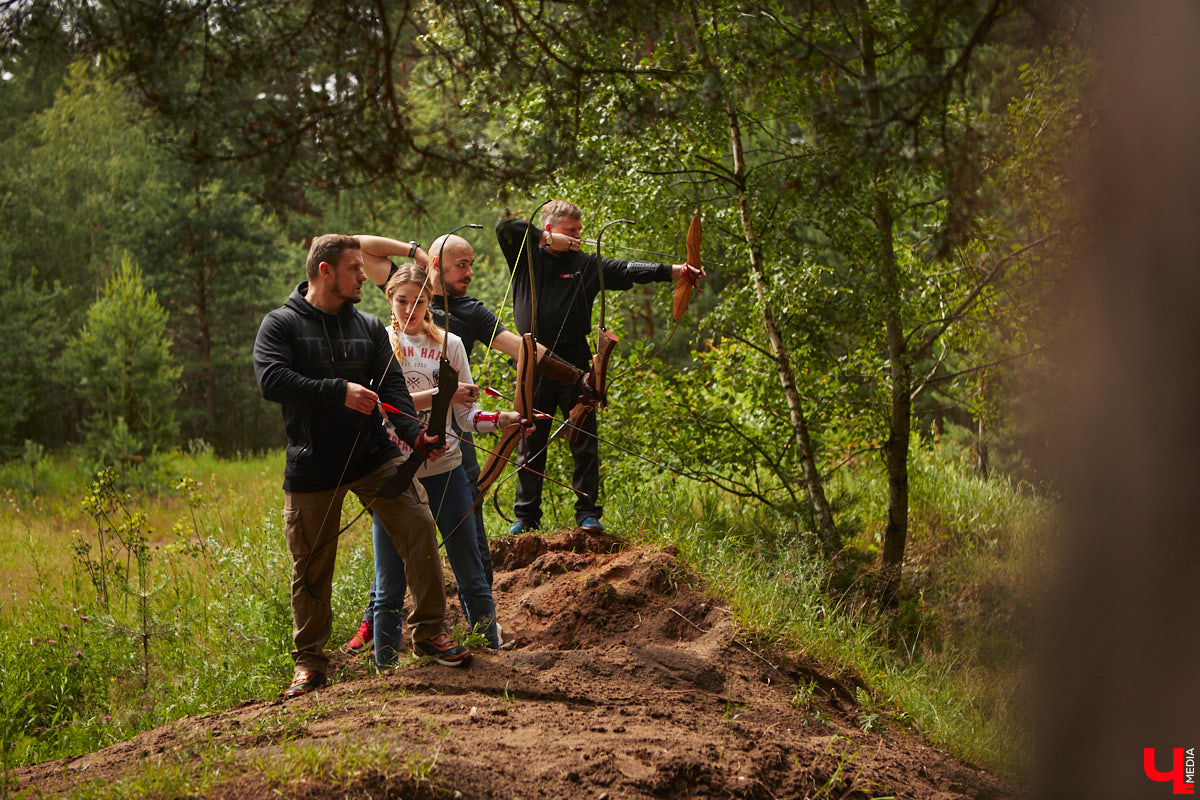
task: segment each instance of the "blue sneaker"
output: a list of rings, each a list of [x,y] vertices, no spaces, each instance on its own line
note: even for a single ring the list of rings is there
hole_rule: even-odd
[[[586,531],[593,533],[602,533],[606,530],[598,518],[594,516],[589,516],[582,521],[579,525],[579,527]]]
[[[508,533],[511,535],[518,535],[534,531],[537,529],[537,525],[532,523],[526,522],[519,519],[510,526]]]

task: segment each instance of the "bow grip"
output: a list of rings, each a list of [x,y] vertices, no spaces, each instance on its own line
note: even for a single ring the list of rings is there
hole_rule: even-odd
[[[592,360],[592,367],[589,373],[590,382],[596,393],[595,399],[585,397],[580,399],[572,409],[568,416],[569,425],[563,435],[568,441],[573,442],[577,439],[580,432],[578,428],[586,417],[597,407],[606,407],[607,375],[608,362],[619,340],[605,328],[601,327],[597,333],[598,346]]]

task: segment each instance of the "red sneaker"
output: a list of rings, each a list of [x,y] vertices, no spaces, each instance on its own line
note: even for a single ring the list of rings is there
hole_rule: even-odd
[[[373,621],[363,621],[355,634],[343,647],[343,651],[353,655],[364,653],[370,650],[373,640]]]

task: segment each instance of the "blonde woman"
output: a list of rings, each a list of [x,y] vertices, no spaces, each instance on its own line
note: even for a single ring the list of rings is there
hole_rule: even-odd
[[[456,438],[448,435],[446,451],[440,458],[425,462],[415,474],[428,495],[430,508],[444,539],[447,558],[455,575],[460,602],[469,625],[484,635],[493,649],[503,646],[500,628],[496,623],[494,602],[479,548],[472,509],[474,501]],[[437,385],[438,368],[443,354],[458,372],[461,383],[474,384],[462,339],[435,326],[431,313],[432,285],[425,270],[415,264],[401,265],[388,280],[385,290],[392,312],[389,336],[422,424],[426,424]],[[374,600],[375,662],[381,668],[394,666],[400,650],[400,628],[406,584],[403,562],[382,523],[377,518],[374,525],[376,584]],[[517,412],[486,412],[475,406],[468,393],[461,393],[447,413],[447,428],[452,418],[463,431],[488,432],[519,422]],[[416,656],[426,655],[414,649]]]

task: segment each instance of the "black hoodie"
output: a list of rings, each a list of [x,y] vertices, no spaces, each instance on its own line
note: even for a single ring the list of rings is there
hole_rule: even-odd
[[[592,332],[591,319],[594,300],[601,290],[599,268],[603,269],[604,289],[627,290],[638,284],[669,281],[672,275],[672,265],[602,258],[598,260],[596,254],[576,251],[556,253],[538,244],[544,231],[518,218],[504,218],[496,224],[497,238],[512,274],[513,308],[517,330],[521,333],[534,332],[539,341],[561,358],[584,370],[590,369],[592,354],[586,337]],[[530,281],[528,259],[523,250],[527,228],[531,248],[535,281]],[[532,321],[533,296],[531,286],[537,291],[538,320]]]
[[[287,441],[284,489],[291,492],[327,491],[360,478],[401,453],[387,437],[377,411],[367,416],[345,407],[346,385],[351,381],[375,390],[383,401],[401,410],[403,414],[390,416],[401,439],[412,445],[421,429],[399,364],[395,362],[385,327],[376,317],[361,312],[348,302],[338,315],[329,315],[306,300],[307,281],[298,285],[282,308],[269,312],[260,326],[253,349],[254,370],[259,388],[264,399],[281,403]]]

